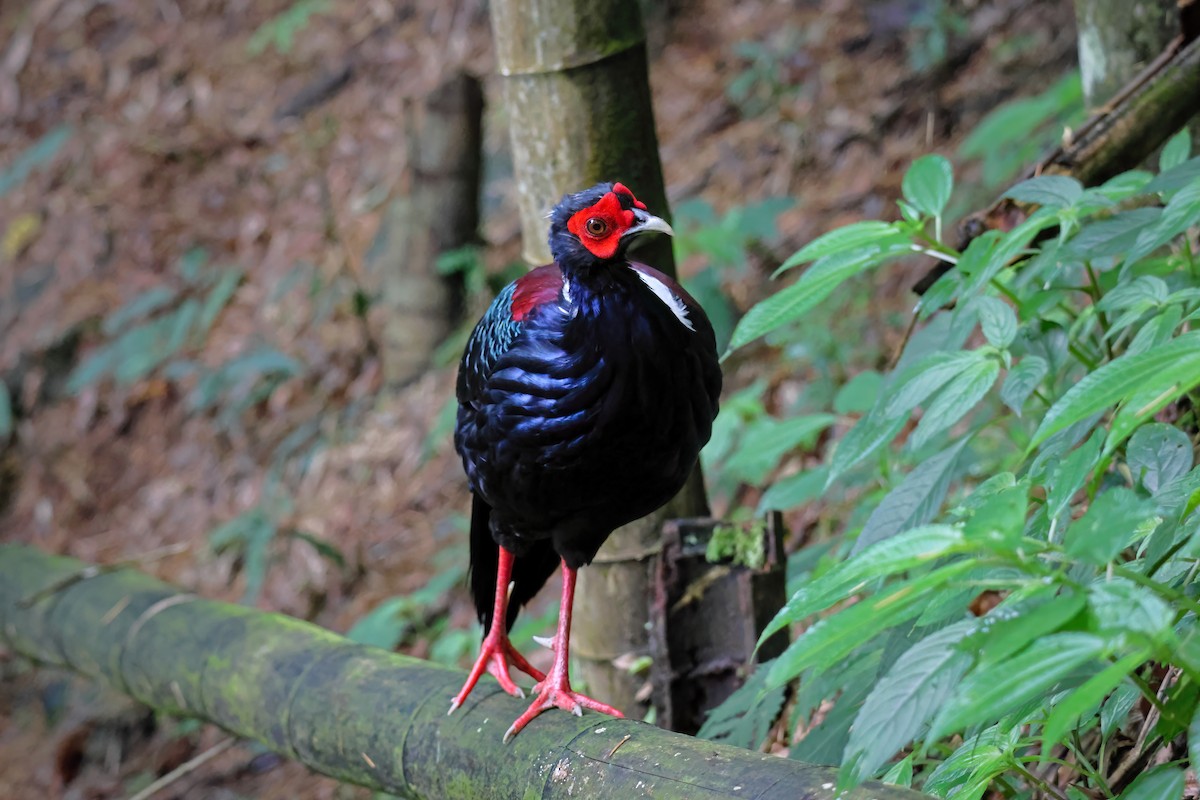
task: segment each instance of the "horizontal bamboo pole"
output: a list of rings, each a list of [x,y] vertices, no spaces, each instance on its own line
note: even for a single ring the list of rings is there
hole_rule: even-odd
[[[466,673],[350,642],[334,633],[295,619],[189,595],[135,570],[98,568],[22,546],[0,544],[0,645],[47,665],[60,666],[103,681],[159,710],[204,719],[343,781],[406,796],[421,798],[594,798],[651,796],[662,799],[789,798],[916,800],[923,795],[881,784],[869,784],[842,795],[835,790],[835,770],[698,740],[641,723],[586,713],[581,719],[557,710],[545,713],[505,746],[501,734],[525,706],[486,676],[461,709],[449,717],[445,711]]]

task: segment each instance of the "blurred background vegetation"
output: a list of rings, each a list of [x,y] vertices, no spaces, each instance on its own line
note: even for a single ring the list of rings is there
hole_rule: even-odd
[[[0,537],[97,562],[127,561],[196,592],[293,614],[367,642],[450,664],[463,664],[479,640],[466,592],[465,483],[450,443],[454,366],[470,324],[498,288],[523,270],[505,107],[496,86],[486,4],[325,0],[109,2],[39,0],[0,9],[0,276]],[[992,200],[1086,115],[1072,3],[1061,0],[880,0],[873,3],[676,0],[646,5],[653,92],[681,279],[712,316],[721,345],[740,345],[726,361],[727,396],[704,460],[715,515],[741,521],[778,509],[787,519],[790,590],[832,569],[862,541],[885,538],[878,512],[892,492],[922,470],[923,504],[927,523],[946,498],[970,508],[969,487],[1012,469],[1047,405],[1022,422],[1020,408],[1047,374],[985,406],[994,426],[967,447],[966,405],[941,429],[911,418],[911,447],[873,448],[840,465],[833,444],[868,419],[898,371],[944,347],[993,347],[973,368],[995,380],[1011,346],[1043,349],[1056,398],[1078,375],[1058,361],[1068,338],[1042,329],[1044,297],[1009,317],[988,303],[906,338],[928,256],[911,255],[856,274],[785,325],[738,329],[748,311],[779,289],[771,275],[819,234],[860,220],[907,221],[911,228],[890,228],[949,259],[967,258],[932,234]],[[190,723],[151,720],[91,688],[0,659],[0,797],[29,785],[124,797],[213,739]],[[394,301],[378,281],[377,251],[403,224],[418,173],[421,103],[463,70],[483,79],[481,220],[429,267],[452,282],[465,311],[448,311],[420,370],[398,373],[386,362],[398,335],[387,327]],[[881,649],[867,649],[835,683],[809,675],[798,694],[783,688],[804,663],[753,687],[706,735],[826,763],[866,751],[848,732],[864,696],[834,702],[854,680],[867,690],[884,677]],[[178,788],[180,797],[357,797],[361,792],[244,748],[225,754]],[[1093,369],[1120,354],[1153,310],[1179,305],[1178,327],[1195,303],[1163,293],[1144,307],[1109,301],[1107,315],[1142,310],[1121,328],[1079,332],[1085,305],[1066,298],[1053,327],[1087,340]],[[916,746],[891,780],[921,782],[963,738]],[[550,588],[514,634],[519,640],[550,628],[555,612]],[[1019,764],[1019,739],[1005,739],[979,788]],[[1097,212],[1070,189],[1056,208],[1076,223]],[[944,382],[884,420],[894,435]],[[1042,774],[1003,794],[1060,791]],[[1164,171],[1188,162],[1182,138],[1160,164]],[[848,767],[854,778],[883,771],[873,750],[870,765]],[[931,151],[947,158],[909,172],[912,162]],[[967,300],[957,285],[934,298]],[[894,736],[885,760],[910,743]],[[907,638],[886,641],[892,660]]]

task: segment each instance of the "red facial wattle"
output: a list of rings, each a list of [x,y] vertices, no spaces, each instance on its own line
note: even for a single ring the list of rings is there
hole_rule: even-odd
[[[568,222],[567,227],[594,256],[603,259],[612,258],[617,252],[621,235],[634,224],[635,216],[631,210],[624,209],[615,192],[608,192],[595,204],[574,214]]]

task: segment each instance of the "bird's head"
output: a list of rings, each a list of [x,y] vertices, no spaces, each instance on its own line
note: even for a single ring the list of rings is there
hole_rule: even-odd
[[[655,231],[673,235],[670,225],[662,219],[649,213],[644,203],[638,200],[628,188],[619,183],[600,183],[579,193],[566,195],[550,214],[549,244],[552,256],[561,267],[589,266],[622,258],[628,245],[640,233]]]

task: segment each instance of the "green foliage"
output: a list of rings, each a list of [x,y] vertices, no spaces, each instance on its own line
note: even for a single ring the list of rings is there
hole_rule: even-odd
[[[760,519],[746,526],[732,525],[719,525],[714,528],[706,550],[706,560],[714,563],[726,561],[755,570],[762,568],[766,561],[765,543],[764,539],[765,525]]]
[[[945,0],[925,0],[916,10],[909,23],[909,37],[908,52],[910,65],[918,72],[927,71],[942,64],[949,54],[950,43],[953,38],[965,34],[969,28],[968,20],[962,13]]]
[[[746,117],[754,117],[778,106],[783,99],[801,88],[790,81],[786,75],[785,61],[789,54],[795,52],[800,45],[798,32],[789,29],[782,32],[784,41],[778,46],[756,41],[741,41],[733,46],[734,55],[740,60],[742,67],[727,84],[725,92],[727,98]]]
[[[290,53],[294,45],[295,37],[306,28],[314,15],[328,11],[331,7],[329,0],[297,0],[290,7],[262,25],[253,34],[247,44],[247,52],[253,56],[261,55],[269,47],[274,47],[279,54],[286,55]]]
[[[65,125],[60,125],[50,130],[16,157],[8,168],[0,170],[0,197],[22,184],[32,172],[52,160],[73,135],[72,127]]]
[[[845,785],[885,775],[939,797],[980,798],[994,788],[1007,796],[1049,793],[1040,765],[1053,760],[1071,780],[1066,796],[1121,797],[1179,797],[1185,773],[1173,762],[1117,786],[1105,743],[1140,717],[1139,700],[1162,718],[1143,729],[1136,747],[1155,752],[1187,734],[1192,759],[1200,746],[1200,605],[1195,577],[1200,571],[1200,469],[1194,466],[1200,394],[1200,272],[1191,247],[1200,218],[1200,169],[1179,136],[1164,149],[1159,176],[1131,172],[1093,189],[1063,177],[1040,177],[1012,187],[1007,195],[1039,207],[1012,231],[985,233],[961,253],[940,240],[940,216],[950,201],[950,166],[937,156],[919,159],[905,177],[900,222],[863,221],[823,235],[799,250],[784,269],[811,263],[799,279],[748,312],[733,335],[733,348],[796,323],[809,322],[851,276],[916,250],[956,264],[917,307],[921,324],[892,370],[852,381],[828,397],[828,409],[851,418],[817,465],[779,481],[764,494],[760,508],[785,509],[837,491],[859,498],[849,519],[824,523],[834,536],[791,556],[804,570],[763,637],[786,627],[798,632],[789,648],[713,714],[703,734],[757,746],[780,709],[779,690],[800,681],[795,711],[803,717],[822,709],[791,747],[792,756],[840,758]],[[713,460],[756,465],[739,476],[751,483],[801,439],[771,451],[783,431],[836,419],[810,406],[789,415],[766,416],[758,386],[733,396],[727,415],[745,430],[761,424],[771,435],[737,437],[719,418]]]
[[[3,443],[13,433],[15,426],[15,420],[12,402],[7,386],[0,381],[0,443]]]
[[[1042,93],[1031,97],[1014,100],[1000,106],[986,116],[963,141],[958,154],[964,158],[981,160],[983,187],[992,190],[1013,177],[1023,167],[1036,160],[1039,154],[1059,143],[1065,126],[1076,126],[1083,118],[1085,112],[1080,75],[1073,71]]]

